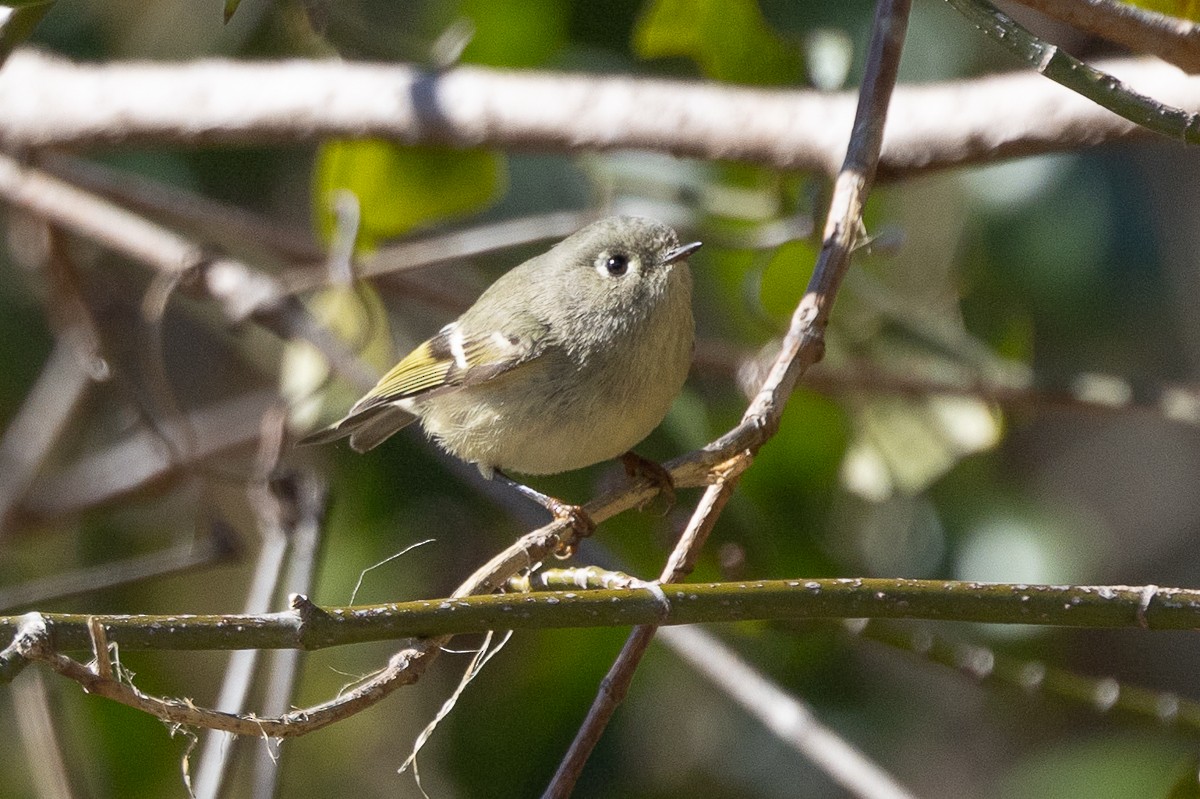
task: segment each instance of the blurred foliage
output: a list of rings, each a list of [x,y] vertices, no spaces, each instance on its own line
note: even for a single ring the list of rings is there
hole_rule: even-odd
[[[1164,14],[1200,23],[1200,3],[1195,0],[1131,0],[1131,4],[1137,6]]]
[[[477,211],[491,200],[503,186],[503,158],[485,151],[460,151],[429,147],[405,147],[378,140],[330,142],[320,147],[315,168],[314,204],[320,232],[327,242],[332,237],[335,223],[332,211],[335,195],[341,191],[351,192],[357,200],[360,213],[356,243],[358,250],[372,251],[381,240],[397,237],[431,221],[452,219]]]
[[[333,285],[314,292],[308,303],[313,315],[377,373],[383,374],[395,360],[391,334],[384,305],[378,293],[370,284],[362,283],[353,286]],[[290,410],[289,421],[294,429],[307,433],[321,424],[333,422],[357,399],[361,392],[336,377],[328,362],[312,344],[304,341],[290,341],[284,351],[280,367],[280,393]],[[332,391],[323,390],[332,383]]]
[[[1200,460],[1196,431],[1146,414],[1087,414],[1033,404],[1005,409],[971,398],[803,387],[792,397],[779,432],[744,476],[695,572],[694,580],[856,575],[1176,585],[1200,584],[1194,479]],[[1193,378],[1197,356],[1200,163],[1193,152],[1151,141],[976,167],[877,188],[866,213],[868,237],[834,309],[823,371],[879,379],[1068,385],[1087,372],[1134,378],[1134,392]],[[769,356],[812,272],[816,235],[764,250],[745,245],[780,221],[807,220],[818,231],[829,189],[820,177],[638,153],[553,155],[414,147],[379,141],[332,141],[304,148],[128,149],[87,154],[116,167],[302,227],[327,244],[349,229],[332,214],[339,191],[353,192],[359,209],[353,245],[361,254],[425,229],[462,227],[556,209],[602,207],[663,217],[707,244],[693,261],[701,348],[693,378],[663,425],[638,450],[665,459],[720,435],[739,419],[747,399],[738,375]],[[169,0],[58,0],[31,36],[35,45],[78,59],[339,57],[413,61],[438,69],[448,58],[507,68],[565,69],[789,86],[816,72],[813,42],[829,48],[833,86],[858,75],[873,3],[679,0],[412,0],[241,0],[225,25],[218,5]],[[1195,735],[1109,719],[1029,693],[989,686],[823,625],[757,624],[720,630],[747,659],[813,706],[816,714],[923,797],[1195,796]],[[361,601],[441,596],[529,525],[485,497],[472,469],[458,469],[410,430],[363,457],[342,446],[286,451],[284,464],[327,474],[333,496],[314,599],[321,603]],[[586,772],[577,797],[841,797],[844,792],[657,645]],[[623,639],[622,629],[519,633],[461,698],[419,759],[430,796],[530,796],[543,788]],[[76,518],[23,518],[18,534],[0,538],[0,588],[190,541],[211,517],[235,525],[249,554],[259,542],[245,487],[256,457],[251,444]],[[307,347],[283,344],[250,324],[231,331],[208,305],[177,298],[164,319],[167,372],[183,409],[277,387],[312,416],[339,414],[355,397],[344,385],[325,395],[329,368]],[[43,472],[53,474],[163,417],[146,365],[150,330],[139,308],[151,276],[78,240],[70,248],[114,378],[92,390]],[[448,654],[429,675],[362,715],[281,748],[281,796],[420,795],[408,776],[394,774],[416,736],[451,690],[466,657]],[[546,247],[542,242],[306,296],[308,307],[375,368],[445,323],[499,273]],[[72,779],[90,796],[184,796],[178,770],[187,742],[156,721],[46,677]],[[1182,635],[969,627],[957,630],[1022,657],[1192,695],[1200,643]],[[0,259],[0,429],[12,421],[55,343],[35,231],[10,213]],[[37,605],[40,610],[94,612],[237,612],[254,570],[246,559]],[[1008,64],[942,4],[917,4],[901,73],[908,82],[967,76]],[[676,508],[624,514],[604,524],[578,558],[642,575],[657,573],[698,492],[683,490]],[[122,653],[143,689],[213,702],[227,658],[220,653]],[[378,645],[308,654],[295,704],[322,701],[380,664],[393,647]],[[594,495],[620,468],[607,465],[535,481],[536,487],[574,501]],[[0,798],[34,793],[20,746],[0,747]],[[0,690],[0,740],[16,741],[17,691]],[[205,230],[204,242],[258,262],[261,253]],[[232,796],[248,796],[249,769],[237,769]],[[384,564],[387,557],[429,537],[436,540]],[[288,266],[263,257],[261,266],[287,277]]]
[[[1164,797],[1175,793],[1172,789],[1172,778],[1180,760],[1180,752],[1165,742],[1148,736],[1128,735],[1097,738],[1031,755],[1008,775],[995,795],[1000,799],[1020,799],[1043,796],[1085,796],[1097,799],[1122,799],[1126,797]]]
[[[642,58],[655,58],[675,56],[689,57],[695,61],[705,76],[722,81],[769,85],[794,83],[799,79],[801,62],[798,48],[789,45],[767,25],[755,0],[653,0],[647,6],[634,32],[633,49]]]
[[[1200,795],[1200,759],[1194,756],[1189,759],[1184,768],[1180,769],[1181,775],[1168,794],[1168,799],[1197,799]]]
[[[462,54],[464,62],[506,67],[531,67],[543,64],[558,53],[568,42],[569,6],[556,0],[462,0],[457,9],[458,14],[470,21],[473,33]]]

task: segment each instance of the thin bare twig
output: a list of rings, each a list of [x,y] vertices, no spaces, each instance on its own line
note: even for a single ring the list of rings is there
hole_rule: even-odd
[[[1005,684],[1031,695],[1056,699],[1087,707],[1100,714],[1122,713],[1141,721],[1193,730],[1200,729],[1200,702],[1173,693],[1120,682],[1110,676],[1086,676],[1039,661],[1015,657],[987,647],[946,638],[926,629],[902,629],[873,621],[866,624],[842,624],[843,628],[866,639],[908,652],[926,660],[953,669],[977,681]]]
[[[836,173],[854,114],[854,94],[751,89],[703,83],[461,67],[435,73],[404,66],[330,61],[253,62],[197,61],[184,64],[75,64],[32,51],[19,51],[0,74],[0,143],[12,148],[119,143],[181,144],[310,142],[333,136],[392,138],[408,142],[566,151],[640,148],[705,159],[741,160],[781,168]],[[1021,155],[1071,150],[1146,132],[1034,74],[1015,74],[897,90],[880,168],[882,178]],[[1125,60],[1097,65],[1131,83],[1152,89],[1158,100],[1185,108],[1200,108],[1200,81],[1160,62]]]
[[[103,450],[84,456],[60,471],[42,478],[33,485],[21,506],[21,513],[32,518],[51,518],[78,513],[118,499],[168,477],[180,468],[228,449],[254,440],[258,433],[258,421],[264,412],[277,398],[272,392],[256,392],[233,398],[189,413],[187,422],[193,429],[198,448],[186,455],[193,460],[183,463],[176,461],[157,432],[141,429]],[[169,420],[163,427],[167,436],[179,435]]]
[[[78,350],[73,343],[59,339],[36,383],[0,441],[0,538],[11,528],[12,513],[25,498],[42,464],[52,448],[62,434],[91,383],[91,378],[80,361]]]
[[[998,384],[986,380],[960,381],[922,376],[882,373],[863,361],[836,368],[818,370],[805,382],[808,388],[827,393],[864,392],[916,397],[951,396],[971,397],[1015,410],[1070,410],[1080,415],[1127,415],[1148,416],[1172,423],[1200,426],[1200,389],[1194,386],[1170,385],[1156,386],[1153,391],[1138,390],[1126,379],[1111,375],[1079,374],[1060,387],[1035,386],[1029,380],[1018,384]]]
[[[543,795],[543,799],[569,797],[587,761],[616,710],[626,696],[634,674],[659,627],[645,624],[634,628],[602,682],[598,693],[586,717]],[[749,463],[748,456],[736,460],[738,467],[735,473],[708,487],[673,553],[660,578],[663,583],[675,582],[690,573],[694,560],[736,486],[737,476]],[[670,611],[669,600],[656,585],[655,590],[660,592],[664,615]]]
[[[718,638],[697,626],[663,628],[659,633],[665,643],[698,672],[712,682],[784,742],[816,764],[837,783],[859,799],[913,799],[913,795],[862,753],[820,721],[808,705],[782,689],[748,664]]]
[[[283,338],[303,338],[315,346],[343,375],[365,390],[374,384],[377,375],[329,331],[319,324],[299,301],[289,295],[275,279],[234,258],[210,258],[198,244],[114,204],[35,169],[25,167],[12,158],[0,154],[0,198],[148,266],[167,276],[177,276],[190,288],[215,301],[232,323],[252,319]]]
[[[256,473],[247,488],[251,506],[254,510],[261,539],[252,581],[246,592],[244,612],[250,615],[267,613],[273,605],[284,570],[290,541],[289,529],[291,522],[299,517],[288,494],[273,492],[270,480],[284,445],[286,416],[280,407],[274,407],[262,416],[259,449],[256,460]],[[195,799],[215,799],[219,796],[236,744],[230,733],[208,730],[200,742],[200,753],[193,779]],[[244,711],[259,659],[260,649],[233,652],[229,658],[215,708],[229,713],[240,713]]]
[[[59,153],[48,153],[39,157],[38,164],[46,172],[83,189],[106,198],[143,215],[161,217],[217,240],[232,239],[243,245],[263,247],[289,261],[316,263],[323,259],[324,253],[307,230],[289,228],[251,212],[126,170],[118,170],[103,164]]]
[[[563,238],[597,218],[598,214],[592,211],[557,211],[510,219],[388,244],[367,257],[357,271],[357,277],[366,278],[478,256],[520,246]]]
[[[148,579],[186,572],[194,573],[200,568],[227,561],[237,552],[237,543],[220,536],[219,528],[205,538],[171,546],[159,551],[33,579],[0,588],[0,612],[92,593],[104,589]]]
[[[894,88],[911,5],[910,0],[879,0],[854,123],[843,165],[834,185],[822,246],[809,286],[797,307],[779,353],[762,386],[743,417],[742,424],[761,428],[768,437],[777,429],[785,404],[800,376],[824,354],[824,332],[836,293],[850,262],[850,255],[861,228],[862,209],[875,177],[891,95]],[[613,713],[624,697],[636,669],[657,628],[647,624],[635,629],[607,674],[583,724],[542,796],[546,799],[564,799],[572,793],[585,764]],[[729,472],[716,474],[716,482],[707,489],[662,573],[661,582],[674,582],[689,574],[703,544],[735,486],[739,475],[751,462],[758,447],[752,447],[730,460]]]
[[[360,279],[377,278],[479,256],[513,247],[563,238],[596,218],[597,214],[584,211],[557,211],[476,225],[463,229],[416,236],[387,244],[364,256],[354,268],[354,276]],[[300,293],[327,285],[330,281],[327,265],[292,268],[284,278],[287,293]]]
[[[20,682],[14,686],[13,696],[19,740],[39,799],[71,799],[74,795],[69,774],[55,727],[54,715],[51,710],[51,702],[43,674],[34,672],[24,676]]]

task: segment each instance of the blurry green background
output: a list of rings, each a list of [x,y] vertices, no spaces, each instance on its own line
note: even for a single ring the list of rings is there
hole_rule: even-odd
[[[1038,582],[1197,585],[1200,442],[1196,429],[1145,413],[1100,414],[1038,407],[1008,411],[973,400],[835,389],[849,369],[875,376],[1070,384],[1085,373],[1117,375],[1147,389],[1194,380],[1200,324],[1196,301],[1200,245],[1200,155],[1173,142],[1154,140],[938,174],[877,188],[866,215],[873,244],[861,253],[835,309],[822,392],[801,388],[720,522],[693,579],[868,575]],[[360,252],[368,253],[396,237],[556,210],[612,210],[660,216],[707,245],[693,261],[701,342],[693,378],[666,422],[639,450],[660,459],[695,448],[731,427],[746,405],[734,368],[780,334],[811,270],[816,245],[806,237],[771,251],[744,244],[780,220],[819,220],[827,188],[820,177],[637,153],[558,155],[406,149],[371,142],[283,148],[155,149],[87,153],[107,165],[252,210],[326,240],[332,192],[349,186],[361,200]],[[216,0],[60,0],[34,33],[34,45],[80,60],[321,57],[436,62],[439,38],[458,19],[474,25],[462,61],[508,67],[640,74],[770,85],[855,86],[872,13],[871,3],[716,0],[492,0],[310,3],[244,0],[227,26]],[[716,631],[921,797],[1165,797],[1195,756],[1196,736],[975,680],[829,624],[724,626]],[[314,601],[345,604],[362,570],[419,540],[437,540],[366,574],[358,602],[443,596],[526,527],[480,493],[478,477],[456,470],[412,432],[363,457],[341,446],[285,455],[328,476],[333,498]],[[148,552],[201,535],[214,517],[234,526],[248,553],[241,561],[36,606],[39,611],[238,612],[257,540],[244,495],[254,449],[247,446],[121,502],[70,517],[28,518],[0,543],[0,587]],[[839,797],[845,793],[694,674],[664,647],[654,646],[583,777],[577,797]],[[627,631],[520,632],[465,693],[419,759],[430,796],[536,796],[552,774]],[[420,682],[356,717],[281,747],[282,796],[420,796],[411,778],[395,771],[458,678],[467,658],[448,654]],[[50,474],[137,427],[150,392],[145,325],[136,306],[151,280],[145,268],[75,242],[76,257],[115,377],[92,391],[44,473]],[[187,743],[158,722],[46,676],[71,773],[84,796],[184,796],[179,764]],[[1192,635],[940,626],[935,632],[1087,674],[1194,696],[1200,646]],[[164,324],[164,361],[176,395],[187,409],[275,386],[303,359],[268,334],[229,327],[205,302],[176,299]],[[367,324],[359,339],[378,367],[452,318],[490,279],[546,246],[535,244],[426,270],[409,281],[374,281],[390,324]],[[54,343],[42,304],[45,278],[0,252],[0,428],[14,417]],[[915,5],[901,76],[906,83],[963,77],[1014,67],[942,3]],[[686,490],[670,514],[630,513],[606,523],[576,561],[613,564],[640,576],[656,575],[696,493]],[[222,653],[125,654],[143,689],[212,703],[226,658]],[[318,702],[382,663],[393,647],[379,644],[307,655],[296,705]],[[607,465],[533,482],[540,489],[581,502],[620,470]],[[21,747],[0,745],[0,797],[33,795]],[[0,690],[0,740],[16,741],[12,695]],[[1085,56],[1097,46],[1062,29],[1041,28]],[[344,391],[325,396],[324,419],[340,413],[353,397]],[[218,241],[266,269],[285,268],[236,243]],[[247,795],[242,767],[231,795]]]

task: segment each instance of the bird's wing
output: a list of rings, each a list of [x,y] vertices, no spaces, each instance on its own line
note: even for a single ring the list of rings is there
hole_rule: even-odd
[[[350,416],[403,399],[420,397],[481,383],[494,378],[536,358],[541,352],[545,329],[540,326],[531,328],[534,332],[521,336],[509,335],[496,331],[474,336],[464,333],[458,323],[452,323],[412,351],[385,375],[351,410]]]

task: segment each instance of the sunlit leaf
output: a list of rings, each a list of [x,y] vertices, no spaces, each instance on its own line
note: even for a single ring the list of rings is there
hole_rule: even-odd
[[[982,401],[965,397],[935,395],[918,400],[895,397],[874,398],[863,404],[855,415],[855,438],[848,449],[841,472],[843,487],[869,501],[883,501],[895,495],[911,496],[924,490],[966,456],[996,446],[1002,432],[1000,415]]]
[[[398,236],[423,224],[476,212],[491,202],[499,192],[504,180],[504,162],[500,156],[487,151],[424,147],[407,147],[380,140],[331,141],[320,148],[315,169],[315,208],[320,234],[329,241],[335,226],[332,199],[338,191],[349,191],[357,197],[361,213],[356,243],[359,250],[371,250],[382,239]]]
[[[770,28],[755,0],[651,0],[638,21],[633,33],[633,51],[642,58],[683,57],[694,60],[704,75],[719,80],[741,83],[771,85],[793,83],[800,79],[802,63],[799,48],[787,42]]]

